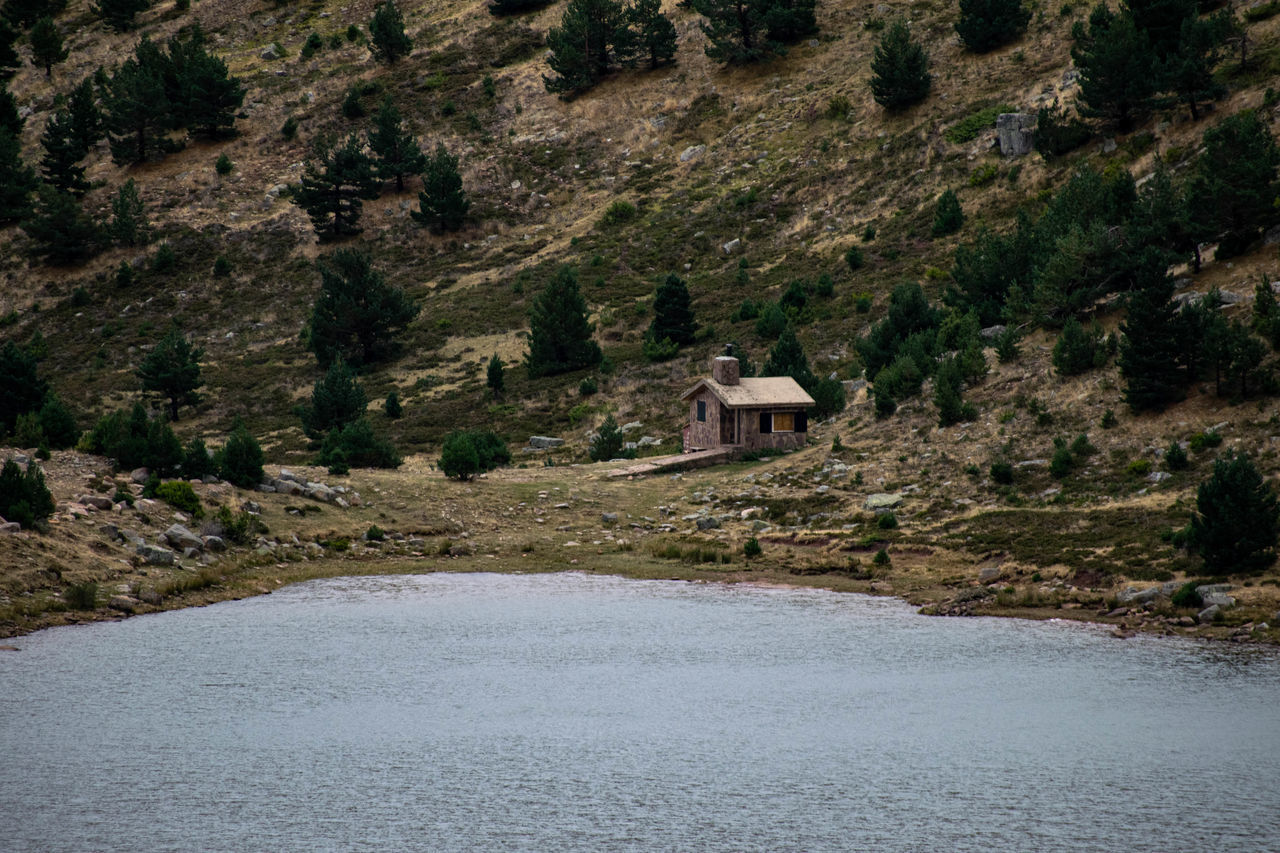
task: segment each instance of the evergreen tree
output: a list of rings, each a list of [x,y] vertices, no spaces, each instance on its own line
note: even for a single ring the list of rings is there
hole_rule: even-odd
[[[965,219],[962,208],[954,191],[949,188],[940,196],[935,209],[935,215],[932,230],[933,237],[950,235],[960,230],[963,226]]]
[[[145,245],[150,241],[151,229],[144,205],[135,182],[131,177],[120,188],[112,201],[112,217],[108,231],[109,235],[114,242],[122,246],[134,246]]]
[[[0,350],[0,432],[13,433],[18,416],[37,410],[48,392],[48,384],[38,376],[37,359],[33,352],[8,340]]]
[[[374,173],[372,160],[365,152],[358,136],[352,133],[340,147],[321,143],[316,149],[316,160],[307,161],[300,184],[293,186],[293,201],[307,212],[321,241],[357,234],[361,231],[358,224],[362,211],[362,200],[370,200],[378,197],[380,185]]]
[[[143,360],[137,372],[144,391],[155,393],[167,400],[170,420],[177,422],[180,408],[185,405],[196,406],[203,399],[197,390],[203,384],[199,363],[204,354],[202,348],[194,348],[178,328],[174,327],[161,339]]]
[[[369,50],[377,61],[386,64],[393,64],[400,58],[407,55],[413,48],[412,40],[405,34],[403,17],[394,0],[385,0],[376,10],[368,25],[370,35]]]
[[[912,339],[920,341],[939,326],[940,320],[939,311],[930,305],[919,285],[914,283],[898,285],[891,294],[889,308],[885,318],[873,325],[868,335],[858,340],[856,345],[863,362],[867,377],[875,377],[880,370],[892,363]]]
[[[22,228],[34,242],[35,253],[54,265],[71,264],[85,260],[97,253],[103,235],[97,225],[82,209],[79,203],[74,197],[46,185],[38,188],[36,205],[32,217],[22,223]]]
[[[599,462],[623,457],[628,452],[624,449],[625,443],[625,437],[611,412],[592,437],[590,442],[589,455],[592,461]],[[634,450],[630,453],[634,457]]]
[[[57,394],[49,391],[45,395],[38,413],[40,426],[49,447],[53,449],[67,449],[75,446],[80,436],[80,429],[73,414]]]
[[[99,0],[92,8],[94,13],[102,19],[106,25],[120,33],[134,28],[136,15],[150,8],[150,0]]]
[[[806,391],[814,386],[817,380],[811,370],[805,353],[793,329],[789,325],[781,334],[769,354],[761,370],[761,376],[790,376]]]
[[[474,475],[511,463],[510,451],[500,437],[487,430],[464,430],[448,433],[443,443],[439,468],[446,476],[469,481]]]
[[[32,51],[32,61],[35,66],[45,68],[46,77],[51,77],[52,66],[65,60],[70,52],[64,47],[61,34],[51,18],[46,16],[36,22],[29,35],[29,39]]]
[[[1202,20],[1193,15],[1183,21],[1176,49],[1163,59],[1158,72],[1164,87],[1174,92],[1187,104],[1193,120],[1198,120],[1200,116],[1198,105],[1203,101],[1218,100],[1226,94],[1226,88],[1213,77],[1213,69],[1220,60],[1220,46],[1226,35],[1226,27],[1218,22],[1222,19]]]
[[[1099,366],[1098,362],[1100,354],[1105,354],[1102,344],[1102,331],[1096,327],[1087,332],[1074,316],[1067,319],[1052,352],[1052,362],[1059,375],[1066,376],[1078,375]]]
[[[321,292],[314,305],[309,324],[310,346],[321,365],[326,367],[340,359],[354,365],[367,364],[390,355],[396,348],[395,337],[418,315],[419,307],[402,290],[389,284],[381,273],[372,268],[368,255],[356,250],[340,249],[318,264],[321,277]]]
[[[1185,21],[1197,18],[1199,13],[1197,0],[1123,0],[1120,14],[1131,20],[1135,28],[1146,36],[1156,57],[1163,59],[1178,51],[1182,25]]]
[[[160,155],[174,147],[164,134],[171,126],[173,116],[165,85],[167,61],[160,50],[145,36],[135,51],[135,56],[128,59],[109,77],[103,95],[103,119],[114,161],[118,164],[141,163]]]
[[[486,373],[486,384],[495,399],[500,399],[505,388],[504,364],[495,352],[488,363]]]
[[[907,26],[901,21],[897,21],[888,28],[875,50],[871,66],[872,72],[871,85],[873,96],[877,103],[889,110],[898,110],[923,101],[930,91],[932,78],[928,70],[929,64],[928,56],[922,46],[912,40]]]
[[[237,418],[228,439],[215,458],[219,477],[238,487],[248,489],[256,487],[266,477],[263,468],[263,454],[260,446],[241,419]]]
[[[583,91],[595,85],[606,75],[620,53],[627,55],[631,41],[624,10],[619,0],[569,0],[559,26],[548,30],[546,42],[549,51],[548,64],[554,76],[542,76],[547,92],[569,95]]]
[[[103,115],[98,107],[93,78],[87,76],[69,95],[66,107],[74,135],[87,153],[105,136]]]
[[[202,438],[193,436],[184,449],[183,458],[180,467],[181,476],[187,479],[200,479],[216,473],[216,465]]]
[[[316,464],[328,466],[332,470],[344,470],[351,466],[373,468],[397,468],[403,461],[390,442],[377,436],[366,418],[362,416],[351,423],[335,428],[325,435]]]
[[[668,18],[661,13],[661,0],[635,0],[626,12],[626,18],[634,34],[630,61],[647,60],[650,69],[656,69],[674,61],[677,50],[677,34],[674,26]]]
[[[0,17],[13,27],[19,29],[28,29],[44,17],[54,17],[66,9],[68,0],[5,0],[0,11]]]
[[[952,356],[944,360],[937,371],[934,381],[934,403],[939,413],[938,427],[944,428],[955,424],[975,420],[977,413],[975,407],[964,402],[962,396],[963,371],[959,357]]]
[[[21,59],[13,46],[18,37],[18,32],[4,17],[0,17],[0,80],[10,80],[22,65]]]
[[[709,42],[704,52],[712,59],[730,64],[746,64],[786,53],[785,45],[817,32],[814,0],[691,0],[689,5],[706,20],[700,25]]]
[[[1280,152],[1267,124],[1253,110],[1246,110],[1224,120],[1204,133],[1204,149],[1199,158],[1187,191],[1193,219],[1199,226],[1201,239],[1219,241],[1217,257],[1224,258],[1239,254],[1265,229],[1275,222],[1278,216],[1275,200],[1280,196],[1280,177],[1276,174],[1280,163]]]
[[[1130,295],[1127,316],[1121,327],[1118,362],[1121,374],[1126,383],[1124,398],[1134,412],[1161,411],[1169,405],[1183,398],[1188,380],[1184,351],[1189,345],[1180,331],[1176,308],[1171,299],[1172,284],[1163,276]]]
[[[1135,118],[1148,112],[1156,87],[1156,56],[1146,32],[1139,30],[1129,16],[1112,12],[1100,4],[1091,12],[1087,29],[1082,21],[1074,25],[1072,35],[1075,45],[1071,51],[1073,61],[1080,73],[1081,98],[1086,106],[1084,114],[1099,117],[1123,130],[1128,130]]]
[[[364,416],[367,409],[367,397],[353,370],[340,357],[330,365],[324,376],[314,384],[310,406],[302,409],[301,418],[305,434],[312,438],[319,438],[331,430],[342,427]]]
[[[423,189],[419,194],[419,210],[409,212],[413,219],[440,232],[460,230],[464,223],[470,206],[458,168],[458,158],[449,154],[442,143],[438,143],[434,154],[425,157],[425,167],[422,177]]]
[[[19,139],[7,130],[0,128],[0,225],[25,219],[31,212],[31,196],[39,183],[35,173],[21,158],[21,147]]]
[[[670,273],[656,291],[653,305],[654,317],[648,332],[650,339],[656,342],[668,340],[678,345],[692,344],[698,325],[695,320],[688,291],[684,280]]]
[[[16,98],[9,90],[6,85],[0,87],[0,132],[7,132],[19,138],[26,122],[19,112]]]
[[[403,415],[403,408],[397,391],[394,388],[387,396],[384,401],[384,412],[389,419],[400,419]]]
[[[599,364],[602,357],[601,349],[592,339],[593,325],[588,321],[586,304],[580,292],[576,275],[572,269],[566,266],[560,268],[547,284],[543,292],[534,299],[530,312],[529,350],[526,356],[526,366],[531,377],[553,375]]]
[[[41,468],[29,461],[25,473],[13,459],[7,459],[0,471],[0,517],[19,523],[24,528],[30,528],[38,522],[49,518],[54,512],[55,504],[45,482]]]
[[[1280,511],[1274,491],[1248,456],[1231,452],[1215,461],[1213,475],[1198,487],[1196,506],[1189,529],[1189,543],[1204,559],[1206,570],[1213,574],[1250,573],[1262,570],[1273,563],[1276,557],[1277,523]]]
[[[427,167],[428,158],[423,153],[416,138],[404,127],[401,115],[388,93],[374,117],[374,130],[369,136],[369,145],[374,157],[375,172],[380,180],[395,179],[397,193],[404,191],[405,176],[421,174]]]
[[[84,167],[79,164],[88,153],[75,131],[70,112],[66,110],[59,110],[47,122],[41,137],[41,143],[46,152],[40,162],[41,172],[45,181],[57,189],[80,198],[91,188],[85,176]]]
[[[171,39],[169,43],[169,56],[172,69],[171,78],[167,83],[170,99],[182,125],[191,127],[196,134],[211,139],[219,139],[233,134],[236,116],[242,105],[247,91],[238,78],[230,75],[225,62],[205,50],[203,34],[198,25],[186,41]]]
[[[959,19],[954,28],[970,52],[984,53],[1014,41],[1024,32],[1032,14],[1023,5],[1022,0],[959,0]]]

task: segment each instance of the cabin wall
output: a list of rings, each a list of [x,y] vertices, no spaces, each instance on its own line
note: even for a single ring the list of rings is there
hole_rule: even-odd
[[[685,450],[700,449],[710,449],[719,447],[720,423],[722,408],[719,401],[709,390],[704,389],[689,400],[689,428]],[[697,421],[697,403],[702,400],[706,405],[706,422]]]
[[[807,432],[772,433],[762,434],[760,430],[760,415],[762,411],[794,412],[798,410],[792,408],[780,408],[754,409],[744,409],[742,413],[743,430],[742,445],[745,449],[754,450],[770,448],[783,450],[804,447],[807,437]]]
[[[760,433],[760,412],[793,412],[802,411],[792,407],[748,408],[735,411],[722,406],[719,400],[708,390],[704,389],[689,400],[689,425],[685,446],[685,450],[710,449],[722,446],[722,418],[739,419],[734,428],[740,424],[741,432],[734,444],[748,450],[769,448],[783,450],[804,447],[808,434],[804,432],[774,433]],[[697,420],[697,405],[700,400],[706,403],[706,419],[703,423]]]

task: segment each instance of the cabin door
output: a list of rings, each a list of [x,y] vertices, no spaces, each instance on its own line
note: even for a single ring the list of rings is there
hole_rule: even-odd
[[[738,411],[721,406],[720,431],[720,444],[725,445],[732,445],[738,443],[737,432],[737,423]]]

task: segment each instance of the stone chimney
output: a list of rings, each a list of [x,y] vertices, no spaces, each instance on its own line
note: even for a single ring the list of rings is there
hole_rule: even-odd
[[[732,346],[728,345],[726,349],[726,355],[718,356],[713,360],[712,373],[712,379],[722,385],[730,386],[739,384],[739,360],[732,356]]]

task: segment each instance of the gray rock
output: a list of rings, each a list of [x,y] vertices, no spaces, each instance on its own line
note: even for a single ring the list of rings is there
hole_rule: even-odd
[[[1212,622],[1214,618],[1221,612],[1221,608],[1216,604],[1205,608],[1197,614],[1197,621],[1201,624],[1206,624]]]
[[[248,500],[241,505],[241,509],[245,512],[255,515],[261,515],[261,506],[254,501]]]
[[[1169,472],[1157,471],[1155,472],[1151,472],[1146,478],[1149,482],[1158,484],[1167,480],[1171,479],[1172,476]]]
[[[863,504],[865,509],[875,511],[892,509],[902,504],[904,498],[902,494],[898,493],[879,493],[868,495]]]
[[[272,61],[280,59],[282,56],[280,49],[274,42],[262,50],[259,55],[261,59]]]
[[[662,440],[656,437],[647,435],[641,437],[637,442],[638,447],[658,446],[662,444]]]
[[[620,427],[621,432],[625,434],[635,430],[643,429],[643,423],[638,421],[633,421],[625,424]]]
[[[200,537],[184,526],[179,524],[172,524],[162,535],[163,539],[172,547],[182,549],[193,548],[198,549],[202,548],[204,544]]]
[[[618,521],[619,517],[617,513],[610,512],[606,512],[601,514],[601,520],[603,524],[614,524]]]
[[[725,254],[731,254],[740,247],[741,241],[738,237],[723,244],[722,249]]]
[[[319,483],[308,483],[304,493],[306,497],[323,502],[332,502],[336,496],[336,493],[326,485]]]
[[[108,523],[102,525],[98,528],[100,533],[101,533],[109,539],[114,541],[121,538],[120,530],[117,525]]]
[[[848,380],[841,383],[847,396],[850,396],[867,387],[868,383],[866,379],[859,379],[855,380]]]
[[[203,545],[206,550],[217,553],[226,551],[227,546],[224,540],[218,536],[211,535],[203,537]]]
[[[0,524],[0,534],[15,534],[21,532],[21,525],[17,522],[5,522]]]
[[[218,484],[220,481],[218,477],[212,474],[206,474],[201,478],[201,482],[207,485]]]
[[[980,336],[985,340],[992,340],[997,338],[1004,334],[1007,328],[1006,326],[997,324],[980,330]]]
[[[145,562],[150,565],[160,565],[164,566],[173,565],[175,561],[175,555],[173,551],[156,546],[144,543],[137,546],[137,554],[142,557]]]
[[[1036,119],[1033,115],[1021,113],[1008,113],[997,116],[996,127],[1001,153],[1006,156],[1023,156],[1032,152],[1034,145],[1034,128]]]
[[[123,595],[117,595],[111,597],[108,602],[108,608],[127,613],[133,613],[140,602],[136,599]]]
[[[1224,593],[1219,592],[1202,594],[1202,603],[1207,606],[1216,606],[1224,610],[1235,606],[1236,602],[1235,598]]]
[[[98,495],[84,494],[76,497],[76,502],[100,510],[110,510],[114,504],[109,498]]]
[[[699,144],[699,145],[690,146],[682,151],[679,156],[680,162],[688,162],[704,153],[707,146]]]
[[[289,481],[301,484],[305,482],[303,479],[288,469],[281,468],[277,479],[280,480]]]
[[[255,488],[258,492],[265,493],[274,493],[277,491],[274,486],[266,483],[258,483]]]
[[[1103,153],[1113,153],[1117,148],[1117,141],[1113,138],[1104,138],[1101,149]]]
[[[542,436],[533,436],[529,438],[528,446],[535,449],[550,449],[557,448],[565,444],[565,440],[561,438]]]
[[[989,566],[979,570],[978,580],[980,584],[988,584],[1000,578],[1002,574],[1002,569],[997,566]]]
[[[150,474],[149,469],[143,467],[141,468],[137,468],[131,471],[129,477],[130,481],[135,484],[141,485],[145,484],[148,479]]]
[[[699,517],[696,521],[696,525],[699,530],[717,529],[721,527],[721,523],[718,518],[711,516]]]
[[[1139,590],[1129,587],[1117,596],[1117,600],[1126,604],[1134,603],[1139,604],[1144,604],[1153,601],[1162,595],[1162,587],[1157,586]]]
[[[272,482],[277,493],[285,494],[293,496],[299,495],[303,493],[304,489],[303,485],[293,480],[287,480],[282,478],[278,478]]]

